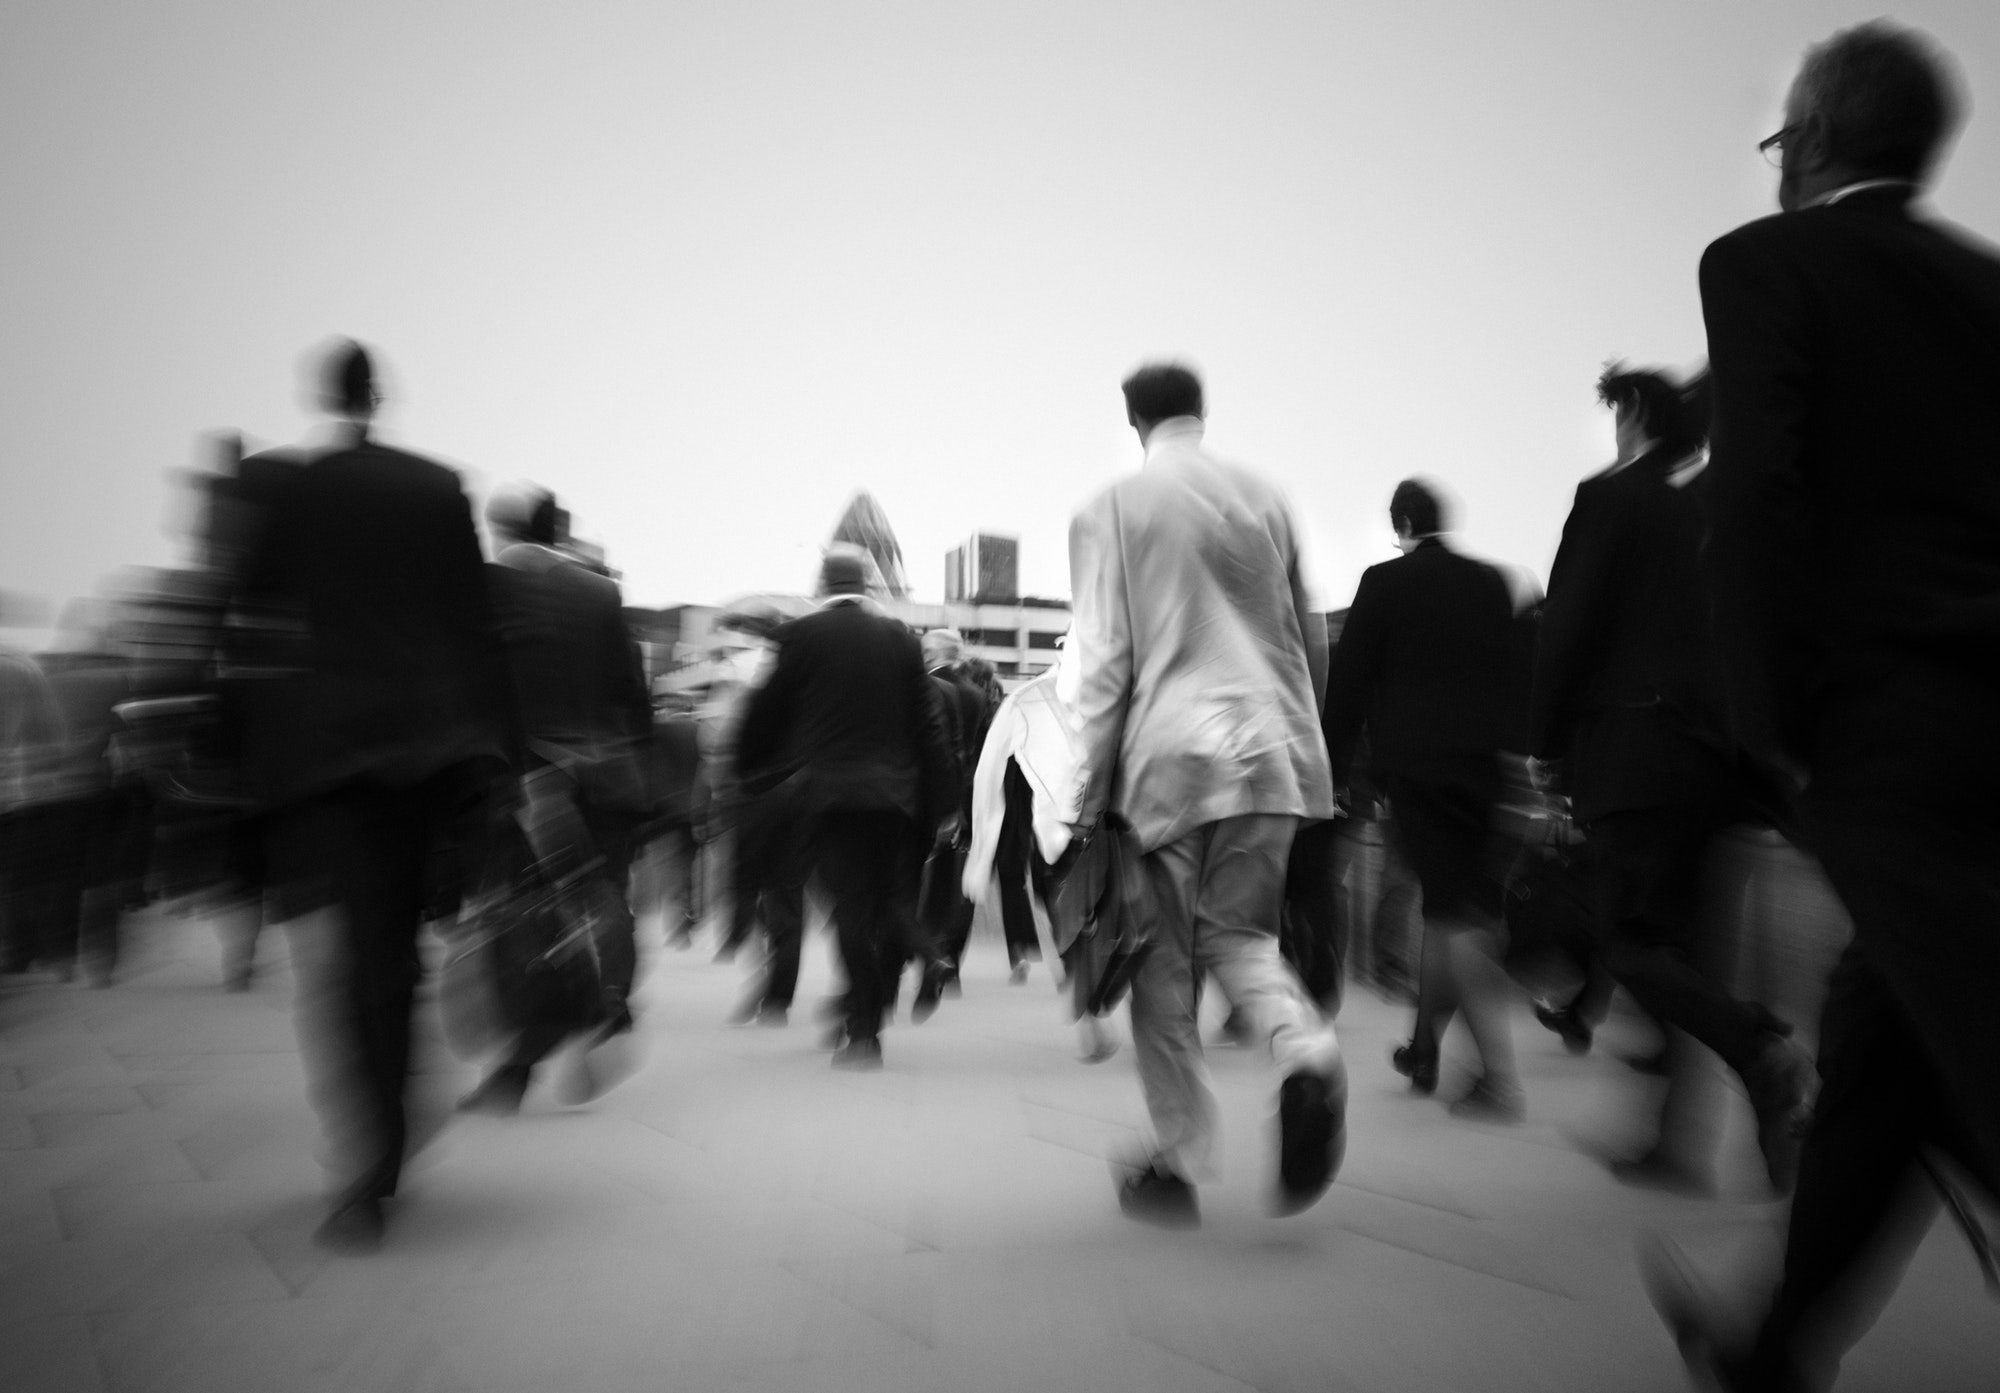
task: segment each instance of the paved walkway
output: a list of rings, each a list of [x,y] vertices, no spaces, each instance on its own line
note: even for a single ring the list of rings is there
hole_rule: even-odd
[[[270,940],[254,991],[225,995],[209,925],[156,911],[132,925],[127,975],[109,991],[16,977],[0,988],[0,1391],[233,1390],[543,1393],[547,1390],[1170,1390],[1175,1393],[1305,1390],[1674,1390],[1683,1386],[1676,1355],[1645,1304],[1629,1255],[1636,1229],[1661,1227],[1717,1263],[1772,1233],[1744,1115],[1727,1132],[1724,1198],[1706,1204],[1622,1190],[1589,1154],[1620,1144],[1645,1082],[1616,1063],[1618,1022],[1593,1057],[1573,1059],[1523,1015],[1518,1033],[1531,1119],[1515,1129],[1462,1124],[1406,1092],[1384,1059],[1404,1012],[1361,994],[1340,1023],[1353,1071],[1350,1151],[1339,1185],[1303,1218],[1266,1218],[1273,1084],[1257,1057],[1222,1049],[1212,1057],[1228,1140],[1223,1180],[1202,1190],[1204,1226],[1191,1234],[1154,1231],[1121,1218],[1103,1158],[1135,1140],[1143,1116],[1128,1054],[1086,1067],[1043,975],[1014,988],[992,936],[975,938],[964,994],[925,1026],[888,1031],[881,1074],[832,1072],[803,1009],[786,1030],[725,1028],[743,970],[647,943],[643,1072],[589,1109],[558,1110],[539,1083],[520,1119],[455,1118],[416,1162],[380,1255],[333,1258],[314,1247],[316,1135],[292,1032],[284,943]],[[2000,1307],[1985,1301],[1963,1240],[1936,1228],[1884,1320],[1850,1361],[1843,1389],[1967,1390],[2000,1388]],[[426,1089],[441,1104],[473,1078],[438,1048]],[[825,938],[814,936],[800,1002],[826,989]]]

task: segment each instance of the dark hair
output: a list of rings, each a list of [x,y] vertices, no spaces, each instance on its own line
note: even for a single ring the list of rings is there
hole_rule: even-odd
[[[1204,407],[1201,383],[1191,370],[1178,364],[1165,363],[1143,365],[1121,383],[1130,421],[1155,423],[1177,416],[1202,416]]]
[[[372,413],[379,402],[372,360],[367,350],[355,340],[343,340],[329,352],[324,371],[324,396],[329,407],[350,415],[367,415]]]
[[[1879,19],[1841,31],[1807,51],[1795,86],[1802,115],[1817,115],[1824,124],[1829,156],[1866,173],[1919,180],[1926,174],[1961,117],[1961,104],[1945,53],[1926,36]]]
[[[971,655],[961,659],[960,665],[965,675],[984,692],[990,705],[998,702],[1005,694],[995,664],[982,657]]]
[[[1703,372],[1683,386],[1659,369],[1630,369],[1615,361],[1607,366],[1596,384],[1597,399],[1607,407],[1636,412],[1640,427],[1659,442],[1659,447],[1683,454],[1698,448],[1707,441],[1710,394],[1708,372]]]
[[[558,518],[561,510],[553,493],[542,492],[528,517],[524,534],[528,541],[552,548],[556,543],[558,535]]]
[[[1406,529],[1412,537],[1425,537],[1445,531],[1444,509],[1438,493],[1422,480],[1411,478],[1399,483],[1392,496],[1389,509],[1392,528]]]

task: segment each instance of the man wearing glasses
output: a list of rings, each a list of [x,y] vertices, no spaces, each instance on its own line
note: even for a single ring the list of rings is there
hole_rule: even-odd
[[[1844,1353],[1878,1312],[1944,1195],[1993,1275],[1988,1248],[1949,1183],[1956,1177],[2000,1193],[2000,1036],[1990,1017],[2000,978],[2000,543],[2000,257],[1953,228],[1911,211],[1959,118],[1948,59],[1920,35],[1880,22],[1844,31],[1809,51],[1788,98],[1784,128],[1762,144],[1780,160],[1779,214],[1735,230],[1707,249],[1700,276],[1714,380],[1712,577],[1740,747],[1795,793],[1796,833],[1819,858],[1855,923],[1855,939],[1833,976],[1822,1028],[1821,1093],[1801,1161],[1780,1287],[1759,1325],[1733,1324],[1675,1251],[1658,1244],[1645,1255],[1647,1282],[1694,1372],[1729,1390],[1829,1387]]]

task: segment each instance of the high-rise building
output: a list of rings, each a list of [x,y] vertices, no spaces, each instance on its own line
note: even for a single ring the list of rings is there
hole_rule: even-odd
[[[1013,604],[1019,599],[1019,544],[1016,538],[993,534],[977,533],[964,544],[951,550],[946,557],[945,598],[948,603]]]
[[[862,546],[874,559],[887,594],[898,599],[908,597],[909,587],[904,572],[900,546],[879,503],[867,492],[860,492],[852,499],[833,532],[831,541]]]

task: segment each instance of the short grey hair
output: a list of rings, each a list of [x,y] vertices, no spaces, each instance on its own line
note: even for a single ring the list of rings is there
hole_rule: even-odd
[[[1926,177],[1963,117],[1964,104],[1949,55],[1925,34],[1879,19],[1841,31],[1807,51],[1795,85],[1802,115],[1817,115],[1824,124],[1829,156],[1868,174],[1920,180]]]

